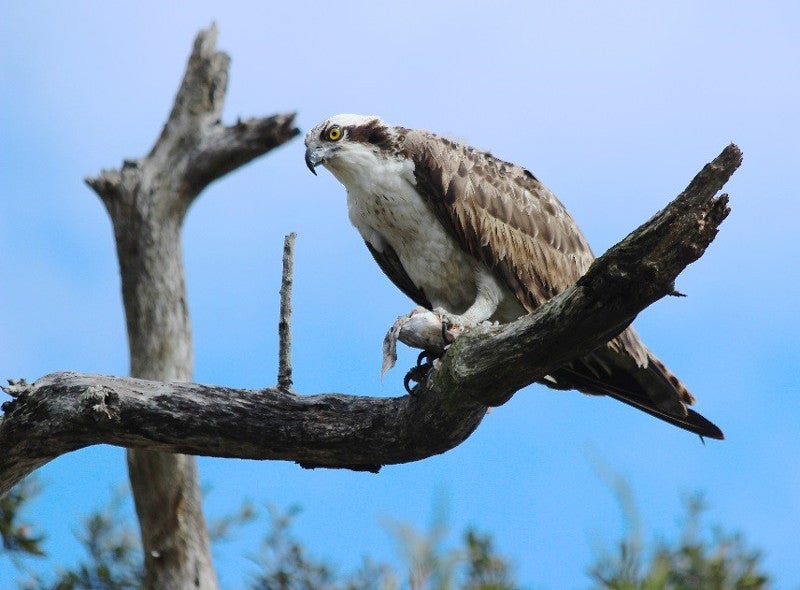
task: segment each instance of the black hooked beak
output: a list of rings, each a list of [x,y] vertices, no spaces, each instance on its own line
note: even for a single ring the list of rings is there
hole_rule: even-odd
[[[312,148],[308,147],[305,152],[305,162],[310,171],[315,175],[317,174],[315,168],[322,163],[323,159],[320,153],[322,149],[318,148]]]

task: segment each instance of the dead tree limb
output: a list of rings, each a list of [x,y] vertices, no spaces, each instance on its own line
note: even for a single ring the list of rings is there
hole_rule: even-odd
[[[119,260],[131,361],[130,374],[134,377],[163,381],[191,381],[193,370],[193,352],[182,259],[180,230],[187,210],[208,183],[297,135],[292,114],[240,121],[228,128],[220,123],[228,78],[229,56],[216,50],[217,31],[214,26],[198,35],[170,115],[150,153],[142,159],[126,161],[120,170],[107,170],[85,181],[100,197],[111,217]],[[144,552],[146,588],[217,588],[217,581],[212,565],[195,460],[191,456],[152,451],[175,451],[122,444],[131,447],[127,454],[130,479],[142,536]]]
[[[698,174],[685,191],[667,207],[599,258],[577,284],[528,316],[504,326],[473,329],[460,336],[443,357],[440,369],[430,375],[420,395],[384,398],[336,394],[306,396],[286,394],[276,387],[255,392],[187,383],[168,383],[70,373],[54,373],[29,386],[14,386],[15,400],[6,404],[6,418],[0,426],[0,492],[7,489],[32,470],[63,453],[92,444],[104,443],[159,451],[241,458],[291,460],[303,465],[375,470],[383,465],[414,461],[447,451],[466,439],[479,424],[489,406],[504,403],[513,393],[570,360],[581,356],[620,332],[642,309],[673,291],[674,280],[683,269],[702,255],[729,211],[727,195],[714,196],[741,163],[741,152],[732,144]]]
[[[285,236],[282,260],[282,273],[280,293],[280,306],[278,330],[279,340],[278,375],[277,383],[279,388],[287,392],[292,390],[291,335],[292,299],[294,253],[294,245],[297,233],[292,232]]]

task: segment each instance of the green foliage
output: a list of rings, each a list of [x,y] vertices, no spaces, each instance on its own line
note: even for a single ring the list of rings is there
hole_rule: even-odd
[[[2,538],[3,552],[18,565],[18,556],[43,556],[44,552],[41,547],[44,535],[33,535],[31,525],[19,521],[25,509],[27,503],[39,493],[40,487],[37,481],[29,476],[17,485],[4,497],[0,498],[0,534]]]
[[[516,587],[508,560],[496,554],[493,545],[491,535],[480,534],[473,529],[468,529],[464,536],[467,552],[467,576],[464,586],[465,590],[511,590]]]
[[[270,529],[262,541],[259,554],[254,559],[261,570],[247,586],[253,590],[366,590],[391,588],[391,575],[386,566],[376,565],[369,561],[365,561],[360,570],[351,575],[341,579],[330,565],[309,555],[307,548],[293,537],[290,531],[291,524],[300,510],[295,506],[284,514],[269,505]]]
[[[211,543],[228,540],[236,529],[253,522],[258,518],[258,513],[254,505],[249,500],[245,500],[236,512],[211,520],[208,524],[208,532]]]
[[[391,523],[386,526],[395,540],[398,551],[408,570],[408,587],[412,590],[432,589],[441,590],[455,587],[456,566],[463,558],[455,549],[445,550],[444,543],[448,535],[448,528],[443,510],[435,510],[434,518],[427,532],[420,532],[409,523]]]
[[[389,526],[390,532],[394,537],[408,573],[407,587],[411,590],[448,590],[458,588],[468,590],[512,590],[517,587],[509,561],[495,552],[491,536],[482,534],[471,528],[466,530],[461,540],[464,545],[446,548],[449,529],[443,510],[438,510],[428,531],[421,533],[408,523],[395,523]]]
[[[681,541],[673,547],[662,543],[657,546],[645,579],[660,585],[652,587],[680,590],[701,587],[716,590],[734,589],[739,590],[762,590],[769,587],[769,578],[760,568],[761,555],[759,551],[747,548],[740,533],[726,533],[719,527],[712,528],[710,540],[701,535],[701,517],[707,507],[702,496],[696,495],[686,501],[687,519]]]
[[[122,492],[117,492],[107,507],[92,514],[84,520],[83,530],[78,537],[87,554],[86,558],[71,569],[58,570],[55,581],[49,582],[37,574],[20,586],[26,590],[126,590],[140,588],[143,577],[143,568],[138,537],[120,511],[126,495]]]
[[[511,590],[516,587],[508,561],[495,553],[491,537],[470,529],[463,535],[463,546],[446,548],[448,529],[444,518],[436,518],[429,531],[421,533],[408,524],[393,524],[389,526],[391,535],[396,539],[399,553],[404,563],[408,581],[401,585],[399,574],[388,565],[375,562],[367,558],[356,572],[343,576],[327,563],[309,555],[307,548],[291,535],[291,526],[299,511],[296,507],[284,513],[269,507],[270,528],[262,543],[259,555],[254,559],[260,571],[248,586],[253,590],[396,590],[403,587],[412,590],[446,590],[458,588],[469,590]]]
[[[454,543],[449,537],[447,522],[440,510],[427,531],[420,532],[407,523],[392,523],[387,528],[396,541],[398,554],[404,564],[402,573],[366,558],[358,570],[342,576],[328,563],[309,554],[307,546],[292,536],[291,526],[300,510],[293,508],[285,512],[268,507],[268,527],[257,555],[252,558],[257,569],[247,584],[251,590],[355,590],[512,590],[518,587],[509,560],[496,552],[491,536],[469,529]],[[647,549],[642,539],[641,526],[630,488],[621,477],[604,473],[618,499],[626,524],[626,533],[611,551],[603,550],[588,570],[594,588],[613,590],[768,590],[769,579],[762,569],[760,552],[746,547],[741,535],[704,525],[702,517],[707,508],[702,496],[696,495],[686,499],[686,518],[679,538],[671,542],[656,541]],[[58,570],[51,581],[35,573],[19,586],[25,590],[127,590],[141,587],[143,572],[138,536],[120,509],[127,495],[118,492],[107,507],[85,518],[79,538],[87,556],[72,568]],[[0,502],[0,522],[5,556],[10,557],[20,570],[22,559],[42,557],[41,536],[31,536],[28,525],[19,524],[21,511],[39,489],[34,481],[26,481]],[[236,512],[211,522],[209,530],[214,543],[232,536],[238,528],[256,522],[260,515],[253,505],[246,501]]]
[[[594,588],[612,590],[765,590],[770,587],[769,578],[761,569],[761,552],[746,547],[741,534],[724,532],[721,527],[712,527],[709,534],[703,532],[702,515],[708,508],[701,494],[697,494],[685,500],[686,517],[680,539],[671,543],[656,541],[650,553],[644,549],[638,518],[627,483],[619,478],[614,482],[618,500],[625,515],[628,531],[618,543],[616,554],[602,554],[588,570],[595,584]]]

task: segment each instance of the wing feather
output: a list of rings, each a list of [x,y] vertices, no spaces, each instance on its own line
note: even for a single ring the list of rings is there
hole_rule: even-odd
[[[510,288],[524,308],[530,312],[575,283],[595,260],[591,248],[575,222],[557,198],[526,169],[503,161],[483,152],[424,131],[406,130],[403,151],[415,162],[414,174],[418,190],[438,219],[462,248],[481,260]],[[557,388],[573,388],[589,393],[609,395],[667,421],[703,436],[722,438],[722,431],[698,414],[686,409],[694,400],[686,388],[643,344],[634,330],[629,327],[603,347],[555,372],[544,384]]]
[[[381,269],[400,290],[417,304],[430,309],[431,305],[424,293],[423,290],[416,286],[407,273],[395,251],[386,243],[380,252],[370,244],[370,242],[365,240],[366,246]]]
[[[404,147],[415,164],[414,173],[418,188],[439,220],[464,249],[483,261],[507,283],[525,309],[530,312],[555,295],[573,284],[588,268],[594,258],[589,245],[572,218],[555,196],[527,170],[465,145],[461,145],[423,131],[407,131]]]

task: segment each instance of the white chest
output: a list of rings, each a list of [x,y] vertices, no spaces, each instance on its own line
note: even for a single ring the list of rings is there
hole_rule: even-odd
[[[444,229],[416,191],[412,161],[389,160],[376,158],[369,165],[360,167],[357,174],[351,165],[346,172],[340,172],[331,165],[331,171],[346,186],[349,217],[362,236],[372,247],[381,253],[388,244],[399,257],[406,272],[415,284],[421,287],[432,304],[459,313],[474,301],[476,293],[475,275],[479,262],[462,250]]]

